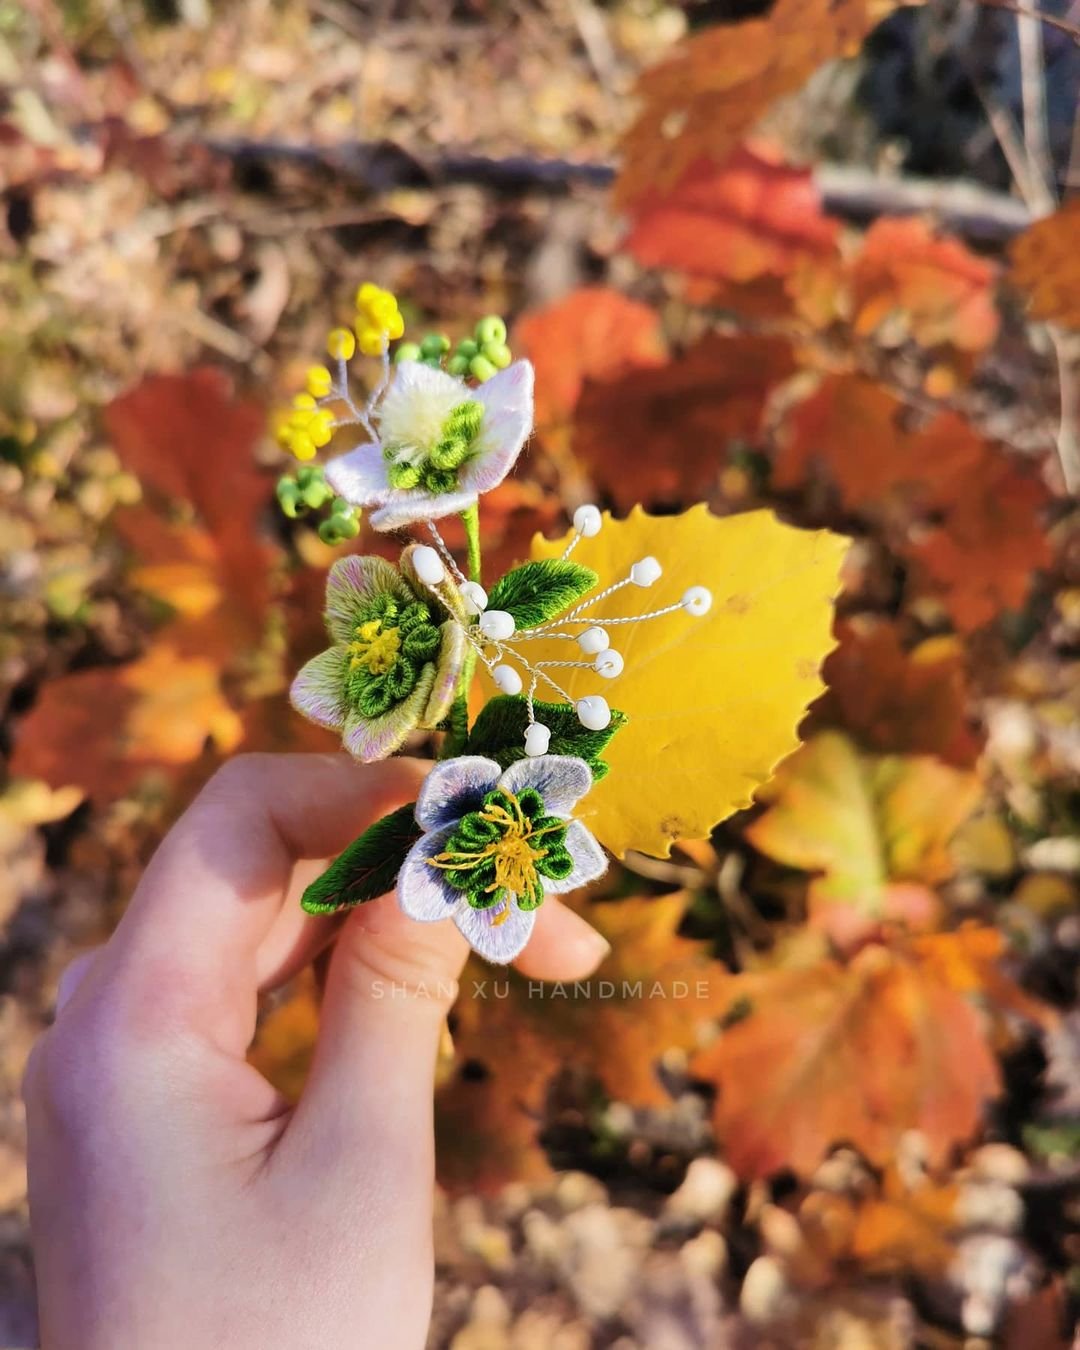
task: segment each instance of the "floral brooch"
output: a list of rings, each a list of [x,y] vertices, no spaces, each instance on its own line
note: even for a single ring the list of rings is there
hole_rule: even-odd
[[[395,296],[369,283],[359,288],[353,327],[333,329],[326,342],[330,363],[309,368],[306,388],[278,418],[277,439],[301,464],[278,482],[278,502],[289,517],[321,512],[320,537],[331,545],[356,537],[362,510],[375,531],[418,530],[394,564],[381,557],[350,554],[331,565],[324,612],[329,644],[296,674],[290,696],[296,711],[339,734],[346,752],[366,763],[400,751],[414,731],[436,733],[439,755],[416,801],[369,826],[303,894],[304,910],[322,914],[365,902],[396,888],[402,910],[418,922],[452,921],[483,958],[508,963],[524,948],[546,896],[578,889],[602,876],[608,863],[597,837],[596,785],[608,775],[607,747],[639,711],[614,709],[600,690],[631,668],[666,670],[673,659],[685,684],[684,629],[713,611],[712,591],[695,581],[643,612],[629,597],[660,582],[665,568],[650,552],[619,563],[620,574],[604,576],[583,562],[579,546],[621,526],[592,505],[578,505],[564,546],[541,541],[540,554],[484,585],[479,500],[512,470],[533,427],[533,371],[529,361],[512,359],[503,320],[489,315],[455,346],[440,333],[410,343]],[[362,404],[353,397],[348,365],[358,350],[381,362],[371,395]],[[436,522],[458,515],[467,539],[464,559],[455,559]],[[356,440],[323,466],[312,461],[335,438]],[[646,710],[656,729],[649,753],[665,754],[666,723]],[[694,774],[680,772],[681,791],[689,800],[695,792]],[[674,839],[680,803],[673,800],[665,832]],[[487,697],[473,720],[469,709],[479,691]],[[663,539],[668,522],[658,518],[652,537]],[[634,769],[644,780],[651,768],[644,761]]]

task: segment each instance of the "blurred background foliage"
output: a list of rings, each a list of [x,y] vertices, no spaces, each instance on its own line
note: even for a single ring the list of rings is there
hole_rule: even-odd
[[[579,904],[614,942],[601,978],[652,996],[611,997],[600,987],[539,999],[523,981],[471,967],[445,1040],[437,1111],[441,1164],[433,1347],[488,1348],[1067,1346],[1080,1292],[1080,1019],[1077,1002],[1080,381],[1077,108],[1080,14],[1070,0],[1042,0],[1043,20],[1006,1],[776,0],[661,4],[651,0],[396,0],[0,0],[0,926],[0,1344],[35,1344],[19,1078],[30,1043],[50,1020],[59,970],[113,927],[156,841],[216,765],[234,751],[332,748],[283,698],[291,672],[322,643],[318,613],[329,550],[308,523],[278,517],[270,418],[368,276],[401,295],[408,322],[461,335],[485,311],[510,315],[513,344],[538,366],[538,428],[522,473],[489,496],[485,548],[491,571],[526,555],[534,532],[558,533],[580,501],[669,512],[703,499],[720,515],[767,505],[792,522],[853,535],[825,694],[803,725],[806,741],[753,808],[662,860],[632,855]],[[285,1089],[298,1090],[317,1021],[317,982],[310,974],[270,1003],[253,1055]],[[365,529],[350,549],[388,548]]]

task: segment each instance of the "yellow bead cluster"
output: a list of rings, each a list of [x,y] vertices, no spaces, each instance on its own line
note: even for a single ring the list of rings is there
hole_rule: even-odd
[[[367,281],[359,287],[356,296],[357,317],[355,323],[356,336],[360,351],[367,356],[381,356],[388,341],[397,340],[404,334],[404,324],[396,297],[390,292]]]
[[[292,408],[279,415],[275,431],[278,442],[299,460],[305,461],[313,459],[317,449],[324,447],[330,442],[334,426],[333,414],[327,409],[318,407],[315,396],[309,392],[296,394],[292,401]]]

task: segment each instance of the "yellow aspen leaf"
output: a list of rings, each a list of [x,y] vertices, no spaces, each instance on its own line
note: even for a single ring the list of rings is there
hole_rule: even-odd
[[[705,838],[718,821],[750,803],[754,792],[798,743],[796,729],[808,705],[823,689],[819,666],[832,646],[832,608],[847,540],[826,531],[807,532],[788,526],[764,510],[719,519],[700,504],[679,516],[655,517],[636,507],[624,522],[605,516],[600,533],[577,544],[573,559],[597,571],[603,587],[628,575],[632,564],[651,554],[663,563],[663,577],[647,591],[627,585],[588,609],[591,618],[624,618],[678,602],[690,586],[705,585],[714,597],[708,614],[697,619],[682,611],[612,630],[613,643],[626,659],[623,673],[602,693],[630,719],[605,752],[612,770],[582,803],[581,817],[603,843],[620,858],[629,848],[664,857],[679,838]],[[598,677],[590,670],[558,670],[561,685],[575,698],[598,693]],[[531,660],[565,660],[567,643],[550,639],[529,643]],[[533,558],[559,557],[567,541],[536,538],[531,549]]]

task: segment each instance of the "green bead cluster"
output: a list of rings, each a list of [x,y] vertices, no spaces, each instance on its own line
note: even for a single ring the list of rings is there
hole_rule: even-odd
[[[443,360],[451,345],[450,338],[443,334],[427,334],[419,344],[412,342],[403,342],[397,347],[394,357],[395,364],[405,361],[419,362],[434,368],[441,368]]]
[[[318,533],[323,542],[333,546],[357,536],[360,526],[360,514],[358,509],[340,497],[336,497],[325,480],[322,467],[317,465],[304,465],[294,475],[286,474],[279,479],[276,489],[277,500],[284,514],[291,519],[298,519],[329,506],[329,515],[319,524]]]
[[[450,339],[442,334],[428,334],[420,344],[410,342],[400,344],[395,353],[395,362],[408,361],[420,362],[435,368],[441,368],[445,359],[445,367],[450,374],[461,377],[468,375],[482,383],[510,364],[513,357],[506,341],[507,331],[505,321],[497,315],[489,315],[478,322],[471,337],[460,340],[453,354],[448,357],[451,346]]]

